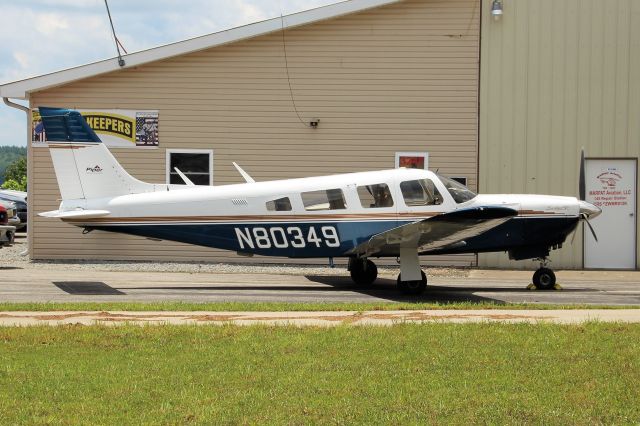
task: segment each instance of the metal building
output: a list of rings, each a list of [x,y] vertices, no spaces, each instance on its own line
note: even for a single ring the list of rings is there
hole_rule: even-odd
[[[630,0],[351,0],[341,3],[127,55],[124,68],[112,59],[0,86],[1,97],[28,99],[30,107],[47,106],[71,107],[87,111],[136,111],[157,113],[158,147],[111,148],[115,156],[137,178],[155,183],[173,180],[172,164],[191,158],[201,162],[202,169],[190,177],[216,185],[241,181],[231,162],[236,161],[259,180],[392,168],[401,153],[428,153],[428,167],[464,180],[473,189],[488,192],[577,194],[579,148],[584,146],[593,175],[598,167],[615,167],[614,163],[599,164],[594,158],[631,159],[636,171],[640,144],[640,4]],[[227,252],[98,232],[81,236],[81,230],[33,214],[57,208],[59,195],[47,147],[34,142],[29,148],[30,256],[35,259],[60,258],[247,261]],[[633,266],[583,264],[582,231],[577,233],[574,244],[553,253],[554,267],[637,267],[637,216],[633,205],[633,228],[623,227],[631,239]],[[481,266],[530,267],[526,262],[511,262],[502,254],[479,256]],[[464,255],[434,260],[457,265],[476,264],[476,257]],[[632,205],[637,193],[637,170],[633,178]],[[497,21],[491,11],[498,7],[503,13]],[[259,262],[283,260],[256,257]],[[589,259],[600,257],[586,249]]]
[[[561,250],[552,252],[553,266],[557,268],[592,268],[637,269],[639,255],[637,205],[638,183],[637,162],[640,151],[640,2],[632,0],[504,0],[503,17],[497,21],[491,18],[491,0],[483,2],[481,60],[479,166],[479,187],[481,192],[537,193],[578,196],[579,152],[583,146],[587,157],[587,199],[603,208],[604,212],[593,224],[600,240],[597,244],[586,230],[584,244],[581,226],[572,245],[569,240]],[[528,262],[510,262],[505,254],[480,255],[480,266],[503,266],[532,267]],[[604,182],[608,176],[616,182]]]

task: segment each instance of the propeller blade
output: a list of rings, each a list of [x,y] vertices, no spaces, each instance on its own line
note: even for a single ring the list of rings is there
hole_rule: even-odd
[[[581,153],[580,167],[579,182],[579,199],[581,200],[585,200],[586,196],[585,170],[585,163],[584,148],[582,148]]]
[[[585,221],[589,228],[596,242],[598,242],[598,240],[597,236],[595,232],[586,215],[582,214],[582,219]]]

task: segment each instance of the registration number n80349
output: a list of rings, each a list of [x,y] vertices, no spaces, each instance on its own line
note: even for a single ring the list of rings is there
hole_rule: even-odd
[[[287,226],[285,227],[276,226],[272,227],[252,227],[234,228],[240,249],[253,249],[257,248],[261,249],[278,248],[283,249],[293,247],[293,248],[322,247],[340,247],[340,242],[337,230],[332,226],[309,226],[307,230],[297,226]]]

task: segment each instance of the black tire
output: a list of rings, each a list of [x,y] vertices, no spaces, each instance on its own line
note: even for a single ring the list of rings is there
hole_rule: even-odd
[[[421,271],[422,280],[418,281],[401,281],[401,274],[398,275],[397,280],[397,286],[400,292],[407,295],[418,295],[422,294],[425,290],[427,285],[427,278],[425,272]]]
[[[533,282],[536,287],[541,290],[550,290],[555,288],[556,280],[555,273],[551,269],[543,267],[539,269],[534,273],[533,278]]]
[[[357,285],[362,286],[369,286],[373,284],[377,278],[378,273],[376,265],[371,261],[367,259],[365,263],[359,260],[353,260],[351,265],[350,274],[352,279]]]

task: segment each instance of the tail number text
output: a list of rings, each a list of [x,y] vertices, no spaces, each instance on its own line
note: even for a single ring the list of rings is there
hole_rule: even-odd
[[[235,228],[236,235],[241,249],[251,248],[268,249],[273,247],[282,249],[291,247],[296,248],[316,247],[318,248],[322,246],[331,247],[340,247],[340,242],[336,228],[332,226],[324,226],[320,227],[319,232],[314,226],[310,226],[306,231],[299,227],[291,226],[293,227],[272,227],[268,228],[260,227],[253,227]]]

